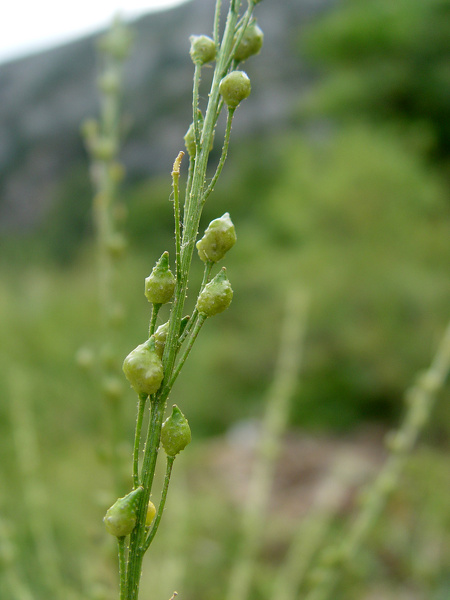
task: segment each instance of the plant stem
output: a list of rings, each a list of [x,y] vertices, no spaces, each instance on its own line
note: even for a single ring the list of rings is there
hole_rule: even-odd
[[[198,335],[198,334],[206,319],[206,317],[202,314],[198,315],[192,332],[187,345],[178,363],[170,381],[169,386],[172,387],[180,372],[187,358]]]
[[[157,532],[162,516],[166,502],[167,494],[175,456],[167,456],[166,469],[165,479],[157,514],[155,518],[147,538],[143,547],[144,553],[148,548],[152,542]]]
[[[293,395],[298,377],[298,372],[301,362],[301,352],[306,320],[306,297],[296,290],[290,293],[287,299],[286,314],[284,321],[277,363],[272,385],[269,391],[261,433],[242,520],[242,539],[240,547],[237,552],[231,574],[227,597],[228,600],[245,600],[249,594],[258,546],[264,526],[264,518],[274,474],[275,461],[279,453],[281,437],[285,430],[289,412],[289,403]]]
[[[213,190],[218,179],[221,173],[227,157],[228,150],[231,131],[232,120],[234,115],[235,109],[228,109],[227,116],[227,121],[225,133],[224,142],[220,159],[215,173],[208,187],[203,196],[202,201],[204,203]]]
[[[423,375],[419,377],[417,382],[407,393],[408,409],[401,427],[391,438],[391,453],[381,471],[368,491],[363,507],[352,525],[348,534],[338,547],[333,552],[333,560],[329,561],[329,555],[324,555],[317,571],[318,575],[318,583],[308,595],[306,600],[326,600],[333,592],[339,580],[342,567],[348,564],[355,559],[356,554],[367,534],[379,517],[386,504],[388,497],[397,486],[401,473],[419,435],[427,421],[435,402],[437,392],[443,385],[450,368],[450,323],[444,335],[431,366]]]
[[[181,161],[184,155],[184,152],[180,151],[174,163],[172,173],[173,190],[174,200],[174,211],[175,233],[176,262],[177,269],[176,274],[178,279],[178,266],[180,263],[181,243],[180,220],[179,190],[179,181]]]
[[[147,397],[147,395],[143,395],[139,397],[138,405],[137,418],[136,423],[134,443],[133,456],[133,480],[134,488],[138,488],[140,484],[139,477],[139,456],[141,436],[142,426],[144,413]]]
[[[198,315],[198,311],[196,307],[195,307],[191,317],[184,330],[179,340],[179,345],[181,345],[189,334],[193,327],[196,321]],[[212,268],[214,264],[212,261],[207,261],[205,264],[202,282],[200,287],[199,294],[201,293],[207,283],[208,283]]]
[[[152,409],[144,455],[141,477],[141,484],[144,489],[144,494],[142,494],[137,511],[137,522],[135,527],[131,534],[127,570],[127,600],[137,600],[138,596],[142,562],[144,554],[143,545],[145,534],[145,525],[146,513],[155,471],[160,439],[160,433],[165,411],[165,403],[167,398],[160,398],[152,402]]]
[[[156,327],[157,317],[160,309],[162,305],[158,303],[154,304],[152,304],[152,310],[149,328],[149,332],[148,336],[149,338],[154,334]]]
[[[126,538],[123,536],[118,538],[119,567],[120,589],[120,600],[126,600],[126,542]]]

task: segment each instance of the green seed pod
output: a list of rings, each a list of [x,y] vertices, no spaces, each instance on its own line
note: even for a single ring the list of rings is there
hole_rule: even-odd
[[[106,161],[112,160],[117,152],[117,146],[116,142],[111,139],[107,137],[98,137],[93,141],[92,148],[92,153],[95,158],[99,160]]]
[[[251,91],[251,85],[250,80],[246,73],[242,71],[232,71],[222,79],[219,86],[219,90],[225,102],[230,109],[235,109],[241,101],[249,96]]]
[[[174,404],[172,411],[172,413],[163,424],[161,431],[161,443],[167,455],[173,457],[183,450],[191,441],[191,431],[187,420],[178,407]]]
[[[81,128],[81,133],[88,145],[92,145],[98,136],[99,132],[99,125],[97,120],[91,118],[83,121]]]
[[[116,402],[120,399],[123,394],[123,386],[121,381],[117,377],[113,376],[107,376],[102,382],[102,390],[105,396],[108,400],[112,402]]]
[[[158,356],[162,358],[167,337],[169,326],[169,320],[167,322],[159,326],[154,335],[155,343],[155,350]]]
[[[117,537],[121,537],[129,535],[136,525],[138,503],[141,495],[144,491],[143,487],[138,487],[124,497],[117,500],[108,510],[103,520],[106,528],[109,533]]]
[[[196,245],[200,259],[204,262],[209,261],[216,262],[220,261],[236,242],[236,235],[234,226],[230,218],[229,213],[225,213],[222,217],[211,221],[202,238],[198,241]]]
[[[162,362],[155,349],[155,341],[153,337],[148,340],[134,349],[125,359],[123,365],[123,370],[128,381],[139,396],[143,394],[150,395],[156,392],[160,387],[164,375]]]
[[[126,239],[122,234],[118,233],[114,233],[107,239],[106,244],[107,250],[111,257],[118,258],[123,255],[127,245]]]
[[[154,304],[164,304],[170,301],[173,295],[176,281],[174,276],[169,267],[169,256],[168,252],[164,252],[149,276],[145,280],[145,296],[147,297],[148,301]]]
[[[194,64],[201,66],[214,60],[216,56],[216,47],[214,41],[210,37],[203,35],[198,36],[192,35],[189,39],[191,44],[190,55]]]
[[[133,38],[131,31],[120,19],[116,19],[111,29],[99,39],[98,46],[101,51],[114,57],[119,60],[124,60],[129,54]]]
[[[250,56],[258,54],[262,48],[264,36],[263,32],[255,22],[252,22],[247,28],[238,47],[235,52],[234,59],[239,62],[247,60]]]
[[[192,158],[196,156],[196,148],[194,128],[194,123],[191,123],[184,137],[185,145],[187,151],[190,157]],[[203,128],[204,118],[200,110],[198,112],[199,127],[200,135]]]
[[[147,509],[147,511],[145,524],[146,528],[150,526],[156,514],[156,508],[153,502],[149,501]]]
[[[103,73],[98,79],[98,85],[100,89],[104,94],[111,95],[118,95],[120,88],[120,80],[118,72],[114,69],[110,69]]]
[[[222,270],[215,276],[211,282],[206,285],[198,297],[196,307],[199,313],[205,317],[211,317],[227,309],[231,302],[233,296],[233,292],[229,281],[226,274],[226,269],[222,267]]]

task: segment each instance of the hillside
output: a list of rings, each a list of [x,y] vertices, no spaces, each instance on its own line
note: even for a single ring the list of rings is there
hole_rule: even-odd
[[[0,66],[0,231],[8,232],[32,230],[41,223],[53,204],[61,182],[85,159],[79,128],[83,119],[97,114],[95,35],[60,47],[5,64]],[[132,24],[136,37],[133,54],[127,66],[124,105],[129,127],[123,158],[131,177],[139,177],[167,171],[182,142],[182,138],[190,121],[190,100],[192,80],[192,66],[188,53],[190,33],[209,33],[213,3],[209,0],[194,0],[177,8],[147,15]],[[258,20],[266,35],[263,58],[248,65],[253,86],[252,101],[239,112],[236,136],[251,137],[263,128],[265,135],[289,126],[300,94],[308,82],[307,70],[298,55],[297,43],[303,27],[320,10],[330,4],[330,0],[286,0],[281,7],[277,2],[263,2],[258,8]]]

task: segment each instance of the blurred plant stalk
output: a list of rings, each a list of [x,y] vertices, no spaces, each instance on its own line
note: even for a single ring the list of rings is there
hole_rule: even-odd
[[[101,63],[98,85],[100,100],[100,119],[88,119],[83,123],[82,131],[91,163],[91,178],[94,191],[93,206],[97,243],[99,306],[102,335],[101,348],[96,366],[104,400],[109,442],[107,452],[117,493],[123,492],[124,478],[119,449],[123,441],[121,411],[123,396],[123,386],[119,375],[121,362],[117,349],[118,332],[124,318],[124,310],[119,298],[118,263],[124,252],[126,244],[124,236],[118,229],[124,210],[118,202],[118,189],[124,175],[124,167],[118,160],[123,126],[120,107],[123,83],[123,65],[130,52],[132,40],[131,30],[117,17],[109,31],[100,38],[98,45],[98,56]]]
[[[405,416],[399,429],[388,434],[386,441],[390,454],[384,466],[374,481],[363,494],[363,505],[342,541],[336,546],[323,549],[317,566],[311,574],[314,585],[305,600],[326,600],[331,597],[338,584],[343,570],[356,560],[357,554],[368,534],[380,517],[390,495],[398,486],[402,472],[421,432],[427,423],[435,403],[439,391],[443,386],[450,370],[450,323],[449,323],[430,367],[418,377],[416,382],[405,394],[407,408]]]

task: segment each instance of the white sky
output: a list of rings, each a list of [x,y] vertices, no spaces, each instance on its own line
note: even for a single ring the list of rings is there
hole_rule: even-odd
[[[114,16],[119,14],[125,19],[134,18],[151,10],[171,7],[181,3],[186,0],[71,0],[64,2],[64,0],[5,0],[2,4],[0,26],[0,62],[4,62],[39,50],[43,50],[95,31],[110,24]]]

